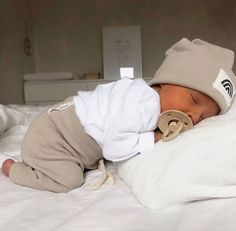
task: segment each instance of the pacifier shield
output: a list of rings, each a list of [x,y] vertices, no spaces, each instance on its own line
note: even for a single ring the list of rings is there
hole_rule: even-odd
[[[169,110],[162,113],[161,114],[158,120],[158,126],[164,135],[163,138],[164,141],[168,141],[176,137],[179,133],[187,130],[191,128],[192,128],[193,124],[191,118],[186,114],[180,111],[174,110]]]

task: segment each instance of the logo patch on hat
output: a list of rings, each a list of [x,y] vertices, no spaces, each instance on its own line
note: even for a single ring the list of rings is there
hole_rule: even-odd
[[[222,69],[220,69],[220,70],[214,83],[213,82],[213,87],[215,88],[222,94],[226,101],[228,107],[229,106],[230,106],[232,99],[234,95],[234,87],[233,83],[230,79],[226,72]]]

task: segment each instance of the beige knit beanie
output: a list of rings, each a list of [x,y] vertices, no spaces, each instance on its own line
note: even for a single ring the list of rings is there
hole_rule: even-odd
[[[224,114],[229,108],[232,102],[233,97],[235,93],[236,81],[236,77],[232,71],[232,67],[234,62],[234,52],[228,49],[220,47],[198,39],[191,41],[185,38],[183,38],[166,51],[166,58],[155,74],[154,78],[150,81],[149,85],[152,86],[156,84],[165,83],[174,84],[194,89],[202,92],[214,99],[219,106],[221,110],[220,114]]]

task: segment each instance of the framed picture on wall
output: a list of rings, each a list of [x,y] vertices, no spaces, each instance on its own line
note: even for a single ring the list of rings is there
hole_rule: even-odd
[[[113,80],[119,79],[125,77],[131,78],[135,78],[142,77],[142,58],[141,35],[141,26],[119,26],[117,27],[103,27],[103,71],[104,79]]]

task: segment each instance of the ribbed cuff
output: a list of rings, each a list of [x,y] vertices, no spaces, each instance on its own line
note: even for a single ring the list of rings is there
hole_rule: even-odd
[[[149,148],[151,148],[154,144],[155,141],[154,132],[147,132],[143,133],[140,133],[139,139],[138,150],[140,150],[140,152],[143,152]]]

